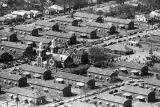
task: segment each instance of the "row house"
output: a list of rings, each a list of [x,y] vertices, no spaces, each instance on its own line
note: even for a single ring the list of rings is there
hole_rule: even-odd
[[[94,88],[95,86],[95,80],[91,78],[78,75],[69,73],[62,72],[58,72],[53,75],[55,79],[56,82],[66,84],[73,87],[78,88],[83,88],[87,87],[90,88]]]

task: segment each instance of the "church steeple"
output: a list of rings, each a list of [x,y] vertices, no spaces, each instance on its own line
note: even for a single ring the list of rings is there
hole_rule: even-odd
[[[42,54],[43,48],[42,47],[43,43],[41,41],[39,44],[39,48],[37,50],[38,55],[37,58],[37,65],[38,67],[42,67]]]
[[[51,50],[51,54],[54,53],[56,53],[57,43],[57,38],[53,38],[55,39],[52,39],[50,49]]]

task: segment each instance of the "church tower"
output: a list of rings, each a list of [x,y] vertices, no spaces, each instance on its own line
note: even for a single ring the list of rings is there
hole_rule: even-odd
[[[42,45],[44,43],[40,42],[39,44],[39,48],[37,50],[37,55],[38,53],[37,60],[37,65],[38,67],[42,67],[42,50],[43,52]]]
[[[53,38],[55,39],[52,39],[50,48],[51,52],[51,54],[56,53],[57,53],[57,38]]]

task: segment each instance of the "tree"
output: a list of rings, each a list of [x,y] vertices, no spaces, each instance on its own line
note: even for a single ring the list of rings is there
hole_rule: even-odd
[[[125,4],[123,3],[127,0],[117,0],[115,1],[119,4]]]

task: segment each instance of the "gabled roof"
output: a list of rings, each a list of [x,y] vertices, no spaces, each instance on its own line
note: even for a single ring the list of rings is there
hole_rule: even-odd
[[[76,17],[78,17],[90,19],[95,19],[95,20],[101,16],[93,14],[92,14],[80,12],[77,12],[73,15]]]
[[[105,92],[103,93],[102,93],[98,95],[98,99],[99,99],[111,102],[121,104],[123,104],[127,101],[129,100],[123,97],[118,96],[114,96],[110,94],[107,93],[109,92]]]
[[[127,92],[131,93],[132,95],[132,93],[140,95],[148,96],[152,91],[147,89],[137,87],[128,85],[126,85],[122,87],[121,90]]]
[[[31,32],[35,29],[37,29],[33,26],[29,26],[23,25],[17,25],[13,28],[16,30],[24,31],[29,32]]]
[[[12,80],[18,81],[20,79],[24,77],[19,76],[21,75],[11,74],[7,72],[0,72],[0,78],[2,78]]]
[[[148,78],[150,79],[146,79],[145,82],[147,84],[158,86],[160,86],[160,80],[159,80],[155,78]]]
[[[103,69],[95,67],[91,67],[87,70],[89,74],[90,73],[93,73],[107,76],[111,76],[114,72],[111,70],[107,69]]]
[[[67,85],[56,83],[52,83],[54,82],[49,80],[47,81],[40,79],[31,79],[28,83],[32,85],[32,84],[44,87],[49,88],[53,88],[51,89],[63,91],[66,87],[69,87]]]
[[[106,17],[104,20],[108,22],[118,23],[123,24],[129,24],[130,22],[134,22],[132,20],[128,19],[123,19],[111,17]]]
[[[25,88],[14,87],[12,88],[4,90],[6,91],[6,92],[14,94],[23,96],[31,98],[37,98],[44,97],[44,95],[39,93],[34,90],[25,89]]]
[[[52,56],[56,61],[60,62],[64,62],[69,56],[64,54],[52,54]]]
[[[0,41],[0,46],[12,47],[10,48],[12,48],[25,50],[28,46],[29,45],[18,43],[6,41],[2,41],[1,43]]]
[[[34,23],[39,26],[52,27],[55,25],[57,25],[57,23],[53,22],[43,21],[45,20],[41,21],[38,21]]]
[[[45,35],[59,38],[65,38],[70,39],[73,35],[70,33],[66,33],[53,31],[49,31],[45,32]]]
[[[55,77],[64,78],[62,79],[67,79],[79,82],[87,83],[88,81],[93,80],[91,78],[78,75],[69,73],[62,72],[58,72],[54,74]]]
[[[158,36],[159,38],[160,34],[160,31],[158,30],[156,31],[151,33],[151,35],[156,36]]]
[[[41,42],[47,44],[48,44],[53,40],[49,39],[47,39],[42,37],[28,36],[28,35],[24,37],[23,40],[31,41],[40,43]]]
[[[94,31],[96,31],[94,29],[90,29],[82,27],[68,26],[67,25],[66,30],[67,30],[75,32],[85,33],[89,34]]]
[[[43,68],[30,65],[26,64],[21,64],[23,65],[17,66],[19,67],[23,70],[21,71],[25,71],[32,72],[42,74],[46,72],[47,71],[49,71],[47,69]]]

